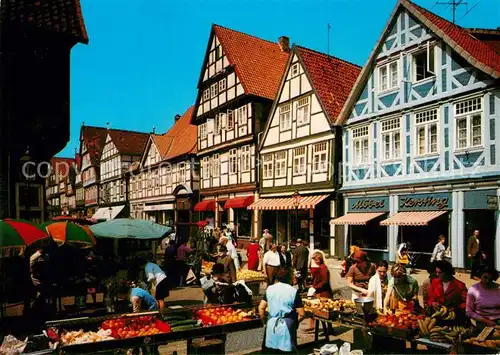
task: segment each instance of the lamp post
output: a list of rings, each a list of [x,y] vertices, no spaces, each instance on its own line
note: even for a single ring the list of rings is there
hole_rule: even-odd
[[[108,206],[109,216],[110,221],[112,219],[112,215],[113,209],[111,206],[109,208]]]
[[[298,209],[300,202],[300,192],[299,194],[298,190],[295,190],[292,196],[293,200],[293,204],[295,208],[296,224],[296,234],[298,234],[294,237],[298,238],[300,236],[298,236],[300,228],[300,224],[298,214]]]

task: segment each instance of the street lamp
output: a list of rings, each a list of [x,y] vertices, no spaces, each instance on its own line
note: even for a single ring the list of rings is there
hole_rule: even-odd
[[[110,216],[109,218],[111,221],[112,217],[113,207],[112,209],[111,205],[108,209],[109,213],[109,217]]]
[[[296,236],[298,239],[299,235],[300,225],[299,225],[298,208],[300,203],[300,199],[301,197],[299,192],[297,191],[299,190],[295,190],[292,196],[293,200],[293,204],[295,208],[296,222],[296,232],[297,234]]]

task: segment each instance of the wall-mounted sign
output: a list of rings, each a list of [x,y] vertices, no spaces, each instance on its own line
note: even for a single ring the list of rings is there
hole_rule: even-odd
[[[399,197],[399,211],[406,211],[429,210],[450,210],[452,207],[452,197],[451,193],[433,193],[431,194],[421,194],[403,195]]]
[[[492,210],[498,210],[499,205],[498,200],[498,196],[494,195],[488,195],[487,198],[487,209]]]
[[[378,211],[382,212],[389,211],[390,206],[389,205],[389,199],[386,195],[385,197],[372,197],[350,198],[348,200],[348,212],[365,212]]]
[[[149,205],[144,206],[144,211],[158,211],[169,210],[173,210],[174,208],[173,202],[169,204],[165,204]]]

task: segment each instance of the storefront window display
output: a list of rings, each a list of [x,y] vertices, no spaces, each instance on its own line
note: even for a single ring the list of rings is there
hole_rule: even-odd
[[[245,208],[236,208],[238,209],[234,209],[234,215],[235,223],[237,227],[238,236],[248,237],[252,236],[251,235],[252,213],[253,212]]]

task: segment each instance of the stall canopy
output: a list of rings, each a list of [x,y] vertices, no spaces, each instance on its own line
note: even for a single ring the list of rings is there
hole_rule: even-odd
[[[385,226],[393,225],[402,226],[426,226],[432,220],[442,215],[447,213],[449,211],[413,211],[409,212],[400,212],[392,216],[387,219],[380,222],[380,225]]]
[[[215,200],[204,200],[197,203],[194,208],[194,211],[199,211],[197,212],[206,211],[215,211],[216,209],[216,204]]]
[[[90,226],[91,231],[93,232],[95,236],[105,238],[112,238],[119,239],[123,238],[144,239],[158,239],[171,232],[171,227],[161,225],[150,221],[138,219],[116,219],[109,221],[100,223]]]
[[[224,205],[224,209],[225,209],[234,208],[232,209],[241,208],[245,208],[251,205],[254,201],[254,197],[252,196],[247,196],[245,197],[239,197],[230,199],[226,201]]]
[[[99,208],[96,212],[92,217],[92,219],[97,220],[108,220],[116,218],[120,212],[124,209],[125,205],[119,205],[121,206],[105,207]]]
[[[294,197],[272,198],[262,198],[248,206],[248,209],[263,210],[283,210],[304,209],[314,209],[316,205],[328,197],[328,195],[316,195],[312,196],[301,196],[297,207]]]
[[[331,220],[330,224],[339,225],[366,225],[369,221],[378,217],[384,214],[386,212],[364,212],[362,213],[348,213],[338,218]]]

